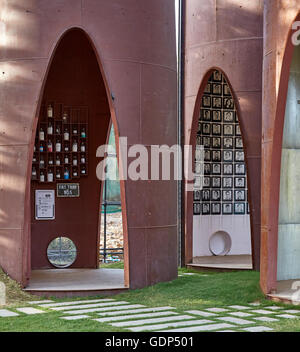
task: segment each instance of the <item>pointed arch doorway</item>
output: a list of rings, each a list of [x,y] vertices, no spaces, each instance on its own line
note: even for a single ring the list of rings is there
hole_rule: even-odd
[[[239,270],[252,269],[251,231],[246,162],[241,127],[239,121],[239,114],[231,87],[224,73],[218,69],[214,69],[207,74],[199,94],[192,131],[191,143],[195,149],[194,170],[196,177],[193,195],[188,196],[188,201],[193,203],[193,207],[189,207],[193,213],[186,216],[192,216],[192,230],[190,235],[191,239],[186,243],[193,248],[188,248],[192,261],[188,266],[196,268]]]
[[[61,296],[74,294],[83,295],[94,293],[117,292],[126,289],[124,270],[99,269],[100,241],[100,203],[102,185],[96,174],[97,165],[101,159],[96,158],[96,149],[106,143],[111,122],[111,111],[106,87],[93,46],[84,31],[75,27],[65,33],[55,50],[46,79],[36,126],[36,131],[33,147],[31,191],[31,277],[27,290],[36,294]]]

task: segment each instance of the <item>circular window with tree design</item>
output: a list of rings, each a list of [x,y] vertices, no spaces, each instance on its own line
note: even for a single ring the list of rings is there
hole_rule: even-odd
[[[51,241],[47,249],[47,256],[50,263],[57,268],[67,268],[71,266],[75,262],[77,254],[77,249],[73,241],[66,237],[58,237]]]

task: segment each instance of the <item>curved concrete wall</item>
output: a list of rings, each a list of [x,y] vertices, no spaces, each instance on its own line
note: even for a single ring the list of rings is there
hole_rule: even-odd
[[[261,287],[266,294],[276,290],[277,273],[278,227],[281,156],[282,141],[288,89],[288,85],[290,76],[290,70],[294,49],[291,39],[293,22],[300,19],[299,13],[300,9],[299,1],[295,0],[278,0],[275,5],[273,0],[265,0],[264,45],[264,58],[263,67],[264,77],[263,114],[262,167],[262,222],[261,231],[262,235],[261,262]],[[279,272],[281,278],[286,278],[286,276]],[[288,250],[281,247],[284,251]],[[282,223],[282,215],[280,221]]]
[[[63,33],[70,28],[77,27],[83,29],[90,38],[100,59],[108,90],[116,99],[110,99],[110,106],[117,133],[128,138],[128,144],[176,144],[176,73],[174,0],[110,0],[0,0],[1,25],[0,30],[1,45],[0,56],[1,75],[0,98],[0,172],[0,265],[15,279],[25,285],[30,273],[29,250],[29,199],[26,192],[30,183],[30,168],[36,115],[47,70],[54,49]],[[122,187],[123,204],[127,216],[124,227],[129,231],[125,246],[128,250],[127,263],[129,267],[126,279],[132,289],[175,278],[177,274],[177,201],[176,182],[137,182],[127,181]]]
[[[193,143],[192,137],[200,111],[200,100],[207,78],[207,72],[215,67],[221,69],[227,76],[236,98],[244,144],[248,174],[248,181],[251,212],[252,244],[252,251],[255,269],[259,268],[260,238],[260,176],[261,154],[261,110],[262,76],[263,20],[263,0],[246,0],[242,2],[238,0],[209,0],[205,1],[189,0],[186,2],[185,27],[185,129],[186,144]],[[188,192],[186,199],[186,206],[185,210],[186,218],[186,263],[190,262],[192,258],[192,192]]]

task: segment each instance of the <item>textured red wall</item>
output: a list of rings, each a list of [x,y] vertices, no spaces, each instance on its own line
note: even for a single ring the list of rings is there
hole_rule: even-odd
[[[252,250],[255,270],[259,268],[260,246],[260,196],[261,140],[261,106],[262,84],[263,14],[263,0],[247,0],[243,1],[235,0],[209,0],[205,1],[189,0],[186,2],[185,27],[185,102],[184,111],[186,144],[194,144],[192,136],[193,126],[199,115],[201,97],[208,78],[207,73],[214,68],[219,68],[225,73],[234,93],[238,111],[243,138],[248,174],[248,182],[251,214]],[[186,239],[185,243],[186,263],[192,262],[192,206],[193,198],[192,192],[187,192],[186,197],[185,211],[186,221],[185,225]]]
[[[262,191],[261,195],[262,209],[262,216],[261,233],[262,237],[261,248],[261,285],[262,289],[266,294],[276,290],[277,284],[277,257],[278,235],[278,221],[280,177],[282,137],[290,67],[294,48],[291,41],[292,29],[292,23],[296,20],[300,21],[300,5],[298,0],[278,0],[275,5],[273,0],[265,0],[264,29],[265,34],[264,43],[264,55],[263,70],[264,74],[263,117],[263,121],[262,130],[263,134],[262,143]]]
[[[25,284],[30,276],[30,180],[33,139],[35,135],[35,118],[38,113],[47,71],[55,48],[61,36],[70,28],[78,27],[84,30],[93,44],[102,71],[109,99],[110,111],[118,135],[128,137],[128,144],[167,144],[172,145],[176,143],[176,54],[174,0],[111,0],[0,0],[1,16],[3,20],[0,57],[1,74],[0,105],[1,118],[0,145],[0,203],[1,208],[0,229],[0,264],[14,279]],[[129,181],[121,184],[123,205],[125,246],[127,255],[125,262],[127,283],[133,288],[140,287],[175,278],[177,274],[177,193],[176,182],[135,182]],[[110,99],[113,93],[115,100]]]

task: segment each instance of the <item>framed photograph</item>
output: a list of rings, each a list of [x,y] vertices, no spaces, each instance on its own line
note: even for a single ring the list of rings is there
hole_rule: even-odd
[[[212,121],[215,122],[221,122],[222,120],[221,115],[221,111],[219,110],[213,110],[212,113]]]
[[[201,135],[202,130],[201,126],[201,122],[198,122],[198,124],[197,135]]]
[[[223,100],[223,108],[226,109],[230,109],[230,110],[234,109],[234,102],[232,97],[224,97]]]
[[[196,215],[200,215],[201,213],[201,203],[193,203],[193,214]]]
[[[203,182],[203,188],[210,188],[210,182],[211,178],[209,177],[204,177]]]
[[[220,215],[221,213],[221,203],[212,203],[212,215]]]
[[[241,132],[239,124],[236,124],[235,127],[235,135],[237,136],[241,136]]]
[[[223,161],[226,162],[232,162],[233,160],[233,151],[231,150],[223,150]]]
[[[212,94],[217,95],[222,95],[222,84],[220,84],[214,83],[212,86]]]
[[[211,94],[211,83],[208,83],[205,88],[204,91],[204,93],[209,94]]]
[[[211,173],[211,164],[207,163],[205,163],[204,166],[204,175],[210,175]]]
[[[242,137],[235,137],[235,148],[239,149],[243,149],[243,144]]]
[[[232,124],[224,124],[223,127],[223,135],[226,136],[233,136],[234,134],[234,125]]]
[[[223,95],[226,96],[231,96],[230,86],[229,88],[228,84],[225,84],[223,87]]]
[[[212,100],[212,106],[213,108],[222,109],[222,98],[220,97],[213,97]]]
[[[245,213],[245,203],[235,203],[234,206],[234,214],[240,215],[244,215]]]
[[[223,111],[223,121],[229,123],[234,123],[234,118],[235,116],[234,111]]]
[[[213,164],[212,165],[212,174],[215,175],[221,175],[221,164],[219,163],[215,163]]]
[[[212,124],[212,134],[215,135],[220,136],[221,134],[221,124]]]
[[[208,190],[202,190],[202,201],[209,202],[210,200],[210,191]]]
[[[235,161],[239,162],[243,162],[244,160],[244,153],[245,152],[241,151],[236,150],[235,153]]]
[[[233,138],[229,137],[223,137],[223,148],[226,149],[233,149]]]
[[[216,149],[220,149],[221,147],[221,138],[219,137],[213,137],[212,140],[212,147]]]
[[[195,176],[194,183],[194,190],[198,190],[202,188],[203,184],[203,177],[201,176]]]
[[[210,123],[203,123],[201,127],[202,130],[202,134],[205,135],[210,135],[211,130],[211,126]],[[198,130],[199,132],[199,129]]]
[[[234,193],[234,200],[237,201],[246,201],[245,190],[235,190]]]
[[[248,201],[247,204],[247,214],[250,214],[250,207]]]
[[[198,175],[203,175],[203,163],[201,162],[195,162],[195,173]]]
[[[231,177],[223,177],[223,188],[233,188],[233,178]]]
[[[199,135],[197,135],[196,138],[196,145],[203,145],[201,136]]]
[[[221,191],[219,190],[212,190],[211,193],[211,200],[214,201],[221,201]]]
[[[212,180],[212,188],[221,188],[221,177],[213,177]]]
[[[213,80],[211,81],[218,82],[222,82],[222,75],[220,71],[216,70],[215,70],[212,75],[211,79]]]
[[[223,174],[226,175],[233,175],[233,164],[225,164],[224,162],[223,167]]]
[[[201,116],[203,121],[211,121],[211,111],[206,109],[201,109]]]
[[[244,175],[246,174],[245,165],[244,163],[236,163],[235,166],[235,175]]]
[[[201,190],[195,190],[193,196],[194,201],[201,201]]]
[[[212,161],[215,162],[221,162],[221,152],[220,150],[216,151],[218,150],[213,150],[212,153]]]
[[[205,135],[202,139],[202,145],[206,148],[210,148],[211,146],[211,138],[206,136]]]
[[[202,98],[202,105],[205,109],[207,107],[211,107],[211,97],[209,96],[204,95]]]
[[[211,161],[211,151],[209,150],[205,150],[204,153],[204,161],[208,162]]]
[[[202,215],[210,215],[210,203],[202,203]]]
[[[224,201],[231,202],[233,199],[232,190],[223,190],[222,193],[222,200]]]
[[[238,115],[239,114],[235,113],[235,122],[238,123],[239,123],[239,120]]]
[[[245,188],[246,184],[246,178],[244,177],[235,177],[235,188]]]
[[[225,215],[232,215],[233,213],[233,204],[231,203],[223,203],[222,206],[222,214]]]

